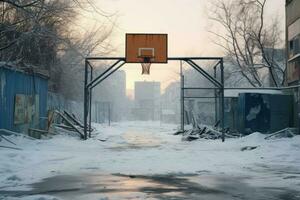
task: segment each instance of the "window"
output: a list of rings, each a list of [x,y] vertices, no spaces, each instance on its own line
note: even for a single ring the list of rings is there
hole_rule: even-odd
[[[294,49],[293,45],[294,46],[293,44],[293,40],[289,41],[289,51],[293,51],[293,47]]]
[[[295,38],[293,42],[293,47],[294,55],[299,54],[300,53],[300,49],[299,45],[300,47],[299,43],[300,45],[299,40],[299,36]]]
[[[291,58],[296,55],[299,54],[300,54],[300,39],[299,35],[297,36],[291,40],[289,42],[289,58]]]

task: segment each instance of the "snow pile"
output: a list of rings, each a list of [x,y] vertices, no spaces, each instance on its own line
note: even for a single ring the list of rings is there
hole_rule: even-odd
[[[283,170],[293,170],[299,173],[300,163],[300,137],[271,140],[264,140],[265,135],[254,133],[246,137],[235,139],[227,139],[224,144],[219,140],[199,140],[191,142],[182,142],[180,136],[173,135],[177,127],[173,125],[153,122],[124,122],[110,126],[94,124],[97,130],[97,134],[87,141],[65,135],[57,135],[50,139],[44,140],[32,140],[25,137],[11,136],[7,138],[17,143],[22,150],[0,149],[0,187],[4,190],[29,189],[29,184],[50,176],[86,173],[98,173],[109,174],[113,173],[130,174],[155,174],[178,173],[199,173],[204,171],[208,173],[247,176],[260,176],[265,175],[264,180],[271,182],[280,178],[280,184],[289,184],[285,173],[278,173]],[[244,151],[240,150],[244,147],[249,147]]]

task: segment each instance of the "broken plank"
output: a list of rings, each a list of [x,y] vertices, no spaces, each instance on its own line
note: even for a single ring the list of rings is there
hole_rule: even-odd
[[[66,111],[64,111],[64,114],[76,124],[82,128],[84,128],[84,125],[77,119],[71,115],[71,114]]]
[[[73,124],[72,123],[70,120],[61,113],[59,111],[55,110],[56,113],[64,119],[62,120],[64,120],[73,128],[74,128],[77,133],[79,133],[80,137],[83,138],[84,136],[82,132]]]

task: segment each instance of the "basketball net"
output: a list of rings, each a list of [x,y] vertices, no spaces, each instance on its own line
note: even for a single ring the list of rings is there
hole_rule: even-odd
[[[150,68],[151,66],[150,57],[144,57],[144,61],[141,63],[142,69],[142,75],[150,75]]]

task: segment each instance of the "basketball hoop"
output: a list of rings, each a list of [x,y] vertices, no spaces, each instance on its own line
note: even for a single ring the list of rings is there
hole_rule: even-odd
[[[150,75],[151,60],[151,58],[149,57],[144,57],[143,60],[142,64],[141,62],[142,70],[142,75]]]
[[[167,34],[153,34],[127,33],[126,36],[126,63],[140,63],[142,67],[142,75],[150,75],[150,68],[152,63],[168,63],[167,38]]]

